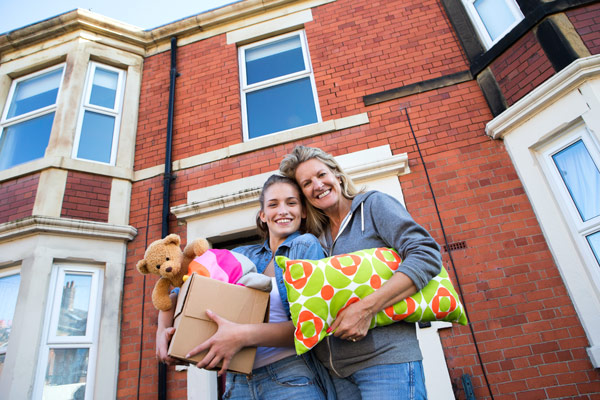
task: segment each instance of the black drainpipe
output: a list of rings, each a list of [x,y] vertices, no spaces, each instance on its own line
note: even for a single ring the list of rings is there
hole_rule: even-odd
[[[171,182],[174,178],[172,175],[172,136],[175,90],[175,81],[178,75],[176,67],[177,37],[171,37],[171,56],[170,79],[169,93],[168,114],[167,127],[166,150],[164,171],[163,190],[162,230],[162,238],[166,237],[169,233],[170,196],[171,188]],[[159,361],[158,368],[158,396],[159,400],[167,400],[167,365]]]

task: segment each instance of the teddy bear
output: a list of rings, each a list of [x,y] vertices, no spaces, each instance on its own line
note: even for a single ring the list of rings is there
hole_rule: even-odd
[[[260,290],[270,293],[272,286],[271,277],[258,273],[254,263],[244,255],[233,251],[217,249],[211,249],[208,242],[204,239],[196,239],[187,244],[182,252],[180,236],[176,234],[171,234],[162,239],[152,242],[145,252],[144,258],[137,263],[136,268],[142,274],[155,274],[161,276],[155,285],[152,295],[152,302],[156,309],[166,311],[173,307],[169,295],[171,286],[178,287],[182,286],[187,277],[194,273],[211,278]]]
[[[152,293],[152,302],[156,309],[164,311],[168,310],[173,306],[169,295],[171,286],[178,287],[182,286],[184,280],[184,276],[188,275],[188,266],[196,256],[200,256],[208,250],[210,246],[205,239],[196,239],[186,245],[184,251],[181,250],[181,241],[179,235],[175,234],[170,234],[164,238],[157,240],[151,243],[144,254],[144,258],[137,263],[136,268],[142,274],[154,274],[161,277],[156,283]]]

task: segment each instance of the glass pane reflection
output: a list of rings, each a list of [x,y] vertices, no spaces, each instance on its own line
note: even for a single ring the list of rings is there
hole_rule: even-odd
[[[253,138],[280,131],[318,122],[310,79],[304,78],[298,80],[256,91],[247,94],[247,108],[249,137]]]
[[[55,104],[62,74],[62,68],[19,82],[16,87],[8,113],[7,118],[10,118],[54,104]]]
[[[246,62],[247,85],[255,83],[305,70],[302,48],[299,36],[293,36],[284,39],[248,49],[245,53]]]
[[[60,310],[58,325],[56,335],[59,336],[85,336],[89,309],[92,275],[65,274]]]
[[[80,348],[64,349],[50,349],[48,357],[48,365],[44,384],[43,395],[43,400],[83,400],[85,396],[89,351],[87,348]]]
[[[600,231],[597,232],[588,236],[587,237],[588,242],[594,254],[599,265],[600,267]]]
[[[107,163],[110,163],[112,148],[114,131],[115,117],[101,114],[89,111],[85,111],[79,143],[77,157],[84,159]]]
[[[54,112],[22,122],[18,124],[12,125],[4,129],[0,138],[0,170],[8,169],[16,165],[44,157],[47,146],[49,142],[54,116]]]
[[[587,221],[600,215],[600,174],[599,170],[582,140],[581,139],[557,153],[552,157],[565,184],[572,198],[583,221]]]
[[[90,104],[96,105],[112,109],[114,109],[118,79],[118,73],[100,68],[96,68],[90,97]]]
[[[506,3],[506,0],[476,0],[473,4],[492,40],[493,41],[500,36],[515,22],[515,18]]]

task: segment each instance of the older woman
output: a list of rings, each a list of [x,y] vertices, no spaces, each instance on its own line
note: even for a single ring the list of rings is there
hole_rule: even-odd
[[[319,237],[330,256],[376,247],[391,247],[397,250],[403,261],[399,269],[388,282],[379,289],[358,302],[352,304],[339,314],[330,329],[334,333],[316,347],[316,355],[329,370],[333,378],[338,397],[345,399],[422,399],[426,397],[421,354],[416,336],[415,324],[398,323],[369,330],[370,321],[377,312],[406,298],[422,288],[441,270],[441,258],[439,247],[427,231],[415,222],[400,202],[392,197],[377,191],[362,193],[356,190],[350,178],[331,155],[317,148],[298,146],[281,161],[280,171],[285,175],[296,180],[307,200],[307,230]]]

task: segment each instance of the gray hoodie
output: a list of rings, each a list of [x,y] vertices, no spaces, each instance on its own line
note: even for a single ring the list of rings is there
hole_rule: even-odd
[[[415,222],[401,203],[392,197],[380,192],[372,191],[358,195],[353,199],[350,213],[343,222],[339,234],[334,240],[328,235],[322,238],[329,255],[338,255],[360,250],[378,247],[391,247],[397,250],[403,261],[399,269],[411,279],[419,291],[441,270],[441,259],[440,248],[427,231]],[[399,363],[423,360],[418,344],[415,325],[410,323],[398,322],[387,326],[371,329],[365,338],[355,343],[330,336],[316,346],[315,351],[318,358],[335,376],[346,377],[357,371],[367,367],[384,364]]]

